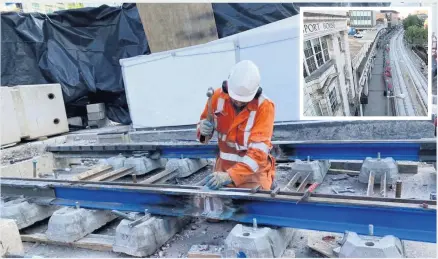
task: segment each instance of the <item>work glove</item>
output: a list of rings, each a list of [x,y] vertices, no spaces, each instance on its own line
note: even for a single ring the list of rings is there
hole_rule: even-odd
[[[213,124],[209,121],[205,119],[200,121],[200,131],[201,135],[206,136],[211,136],[213,133],[214,128]]]
[[[215,190],[216,190],[232,183],[232,179],[231,178],[227,172],[214,172],[214,173],[207,176],[205,180],[206,184],[204,185],[210,189]]]

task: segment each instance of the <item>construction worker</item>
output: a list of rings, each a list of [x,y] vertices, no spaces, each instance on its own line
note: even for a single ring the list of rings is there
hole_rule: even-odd
[[[208,101],[197,127],[197,135],[199,142],[208,143],[216,130],[217,134],[219,150],[213,174],[204,179],[206,186],[213,190],[223,187],[254,188],[259,186],[265,190],[270,190],[275,174],[275,160],[270,154],[275,112],[274,103],[262,94],[262,89],[259,85],[260,81],[259,68],[251,61],[245,60],[236,64],[230,72],[228,80],[223,82],[222,88],[216,89],[211,99],[211,108],[213,115],[213,121],[208,121]]]

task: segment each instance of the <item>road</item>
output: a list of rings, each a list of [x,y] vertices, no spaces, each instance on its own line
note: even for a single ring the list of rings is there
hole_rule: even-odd
[[[408,52],[409,50],[404,46],[403,39],[403,30],[399,30],[391,39],[390,47],[391,65],[393,69],[392,73],[394,88],[394,94],[398,97],[401,93],[406,97],[403,99],[396,99],[397,109],[398,116],[427,116],[427,80],[420,70],[419,64],[413,60]]]

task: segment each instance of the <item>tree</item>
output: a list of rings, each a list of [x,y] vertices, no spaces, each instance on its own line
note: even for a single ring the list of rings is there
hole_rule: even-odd
[[[423,21],[416,15],[408,15],[408,17],[407,18],[403,20],[403,25],[405,30],[406,30],[411,26],[417,26],[422,27],[423,25]]]
[[[428,37],[428,31],[422,27],[420,27],[415,25],[413,26],[409,26],[405,32],[405,38],[408,43],[415,45],[423,45],[427,43]]]

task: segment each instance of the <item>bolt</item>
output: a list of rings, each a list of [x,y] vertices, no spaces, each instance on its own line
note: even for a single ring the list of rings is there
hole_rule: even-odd
[[[310,156],[307,156],[307,161],[310,162]]]
[[[401,180],[397,180],[396,183],[395,198],[401,198],[402,186],[402,182]]]
[[[33,178],[37,178],[37,172],[36,174],[37,170],[36,168],[37,162],[36,158],[35,160],[34,158],[32,162],[33,164]]]
[[[369,235],[372,236],[374,235],[374,228],[372,224],[369,224]]]
[[[378,161],[379,160],[381,159],[381,155],[379,151],[377,154]]]
[[[256,218],[253,218],[253,229],[254,231],[257,230],[257,222]]]
[[[75,205],[76,209],[80,209],[80,204],[77,200],[77,202],[75,202]]]

